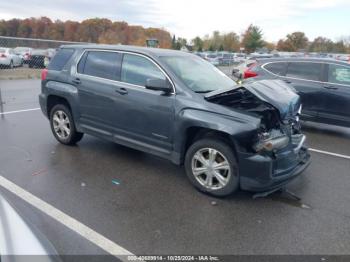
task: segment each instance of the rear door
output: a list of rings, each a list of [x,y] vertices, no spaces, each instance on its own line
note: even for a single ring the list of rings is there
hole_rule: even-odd
[[[321,92],[322,96],[321,102],[322,101],[326,102],[322,108],[326,109],[319,112],[319,117],[328,122],[331,123],[343,125],[350,125],[350,66],[343,65],[332,63],[328,63],[325,70],[326,74],[326,83],[323,84],[323,88]]]
[[[73,81],[76,85],[78,89],[80,117],[80,123],[82,127],[98,134],[103,135],[112,136],[112,132],[114,123],[114,115],[117,114],[115,106],[115,102],[116,90],[118,86],[116,81],[120,81],[120,73],[122,54],[114,51],[96,50],[86,50],[80,60],[77,67],[77,73],[74,77]]]
[[[302,113],[305,117],[317,118],[318,112],[326,110],[325,105],[327,101],[323,101],[324,97],[322,95],[323,89],[323,76],[324,64],[320,62],[293,61],[288,63],[285,77],[283,78],[286,82],[291,84],[296,90],[300,96],[303,108]]]

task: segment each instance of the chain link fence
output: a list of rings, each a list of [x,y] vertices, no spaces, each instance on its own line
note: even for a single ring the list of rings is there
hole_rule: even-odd
[[[18,79],[39,78],[41,70],[46,67],[61,45],[70,44],[89,44],[85,42],[78,42],[62,41],[42,39],[26,38],[10,37],[0,36],[0,80]],[[195,52],[194,54],[196,54],[207,60],[216,66],[226,74],[230,75],[234,66],[237,66],[242,59],[239,59],[230,53],[225,52],[213,54],[213,53],[207,57],[203,57]]]
[[[38,78],[40,75],[40,70],[46,67],[60,46],[66,44],[87,44],[82,42],[77,42],[61,41],[41,39],[26,38],[10,37],[0,36],[0,80],[9,79]]]

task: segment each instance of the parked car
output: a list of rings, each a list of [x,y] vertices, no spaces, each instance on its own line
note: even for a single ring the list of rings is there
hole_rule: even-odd
[[[238,79],[242,78],[244,73],[248,68],[256,63],[256,60],[252,60],[248,59],[240,62],[235,66],[233,67],[232,72],[232,76]]]
[[[22,57],[23,61],[24,64],[28,64],[29,61],[31,57],[32,51],[33,49],[29,47],[16,47],[15,49],[14,47],[14,52],[18,55],[20,55]]]
[[[233,55],[233,53],[223,52],[222,53],[218,53],[217,56],[220,65],[231,65],[235,63],[234,53]]]
[[[336,58],[337,60],[344,61],[350,63],[350,55],[348,54],[345,54],[341,55],[337,55]]]
[[[46,69],[42,73],[42,89],[39,99],[42,112],[48,117],[54,137],[62,144],[71,145],[80,141],[85,133],[102,138],[167,159],[178,165],[184,164],[187,176],[193,185],[200,190],[216,196],[225,196],[241,188],[246,190],[263,191],[280,188],[296,177],[308,166],[310,159],[307,149],[304,145],[305,137],[300,131],[298,123],[298,115],[300,111],[300,98],[282,81],[263,81],[240,86],[214,66],[195,55],[173,50],[120,46],[96,45],[68,45],[61,48]]]
[[[215,66],[218,66],[220,63],[220,61],[217,55],[212,53],[205,53],[203,57],[204,59],[210,63]]]
[[[49,61],[48,54],[47,50],[43,49],[36,49],[32,51],[32,54],[28,64],[30,68],[45,68]]]
[[[307,120],[350,127],[350,65],[345,62],[337,61],[332,59],[297,58],[274,59],[258,60],[258,62],[245,71],[244,78],[254,78],[254,80],[267,79],[281,79],[295,88],[301,98],[303,106],[302,117]]]
[[[29,256],[33,257],[37,256],[38,261],[57,262],[61,261],[54,247],[44,235],[35,227],[20,215],[0,193],[0,261],[27,261]]]
[[[20,66],[24,65],[23,64],[23,60],[19,55],[15,54],[12,48],[4,48],[0,47],[0,67],[2,68],[7,67],[12,68]]]

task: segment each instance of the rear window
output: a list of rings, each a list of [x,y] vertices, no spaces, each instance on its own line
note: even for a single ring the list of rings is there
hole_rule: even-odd
[[[89,51],[84,54],[78,65],[78,73],[112,80],[120,81],[120,74],[121,66],[122,54],[116,52],[100,51]]]
[[[4,49],[0,49],[0,53],[5,53],[7,51]]]
[[[66,49],[60,49],[52,59],[48,66],[48,69],[51,70],[61,71],[73,54],[74,53],[74,49],[68,49],[64,48]]]
[[[288,77],[292,77],[301,79],[310,80],[320,81],[321,79],[322,64],[320,63],[299,62],[291,62],[288,67],[286,76]]]
[[[286,67],[286,63],[284,62],[278,62],[274,63],[269,63],[265,65],[264,64],[264,69],[272,73],[280,76],[284,76],[285,75]]]

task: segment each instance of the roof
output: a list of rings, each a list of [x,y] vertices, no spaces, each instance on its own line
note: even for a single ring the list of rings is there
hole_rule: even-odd
[[[114,45],[92,44],[85,44],[83,45],[62,45],[61,48],[65,48],[84,49],[100,49],[109,50],[124,51],[128,51],[154,56],[188,56],[189,54],[181,51],[168,49],[156,48],[145,47],[126,45]]]
[[[295,61],[314,62],[331,62],[346,65],[350,65],[347,62],[330,58],[326,58],[304,57],[278,57],[274,58],[263,58],[261,59],[257,58],[256,60],[259,62],[282,62]]]

